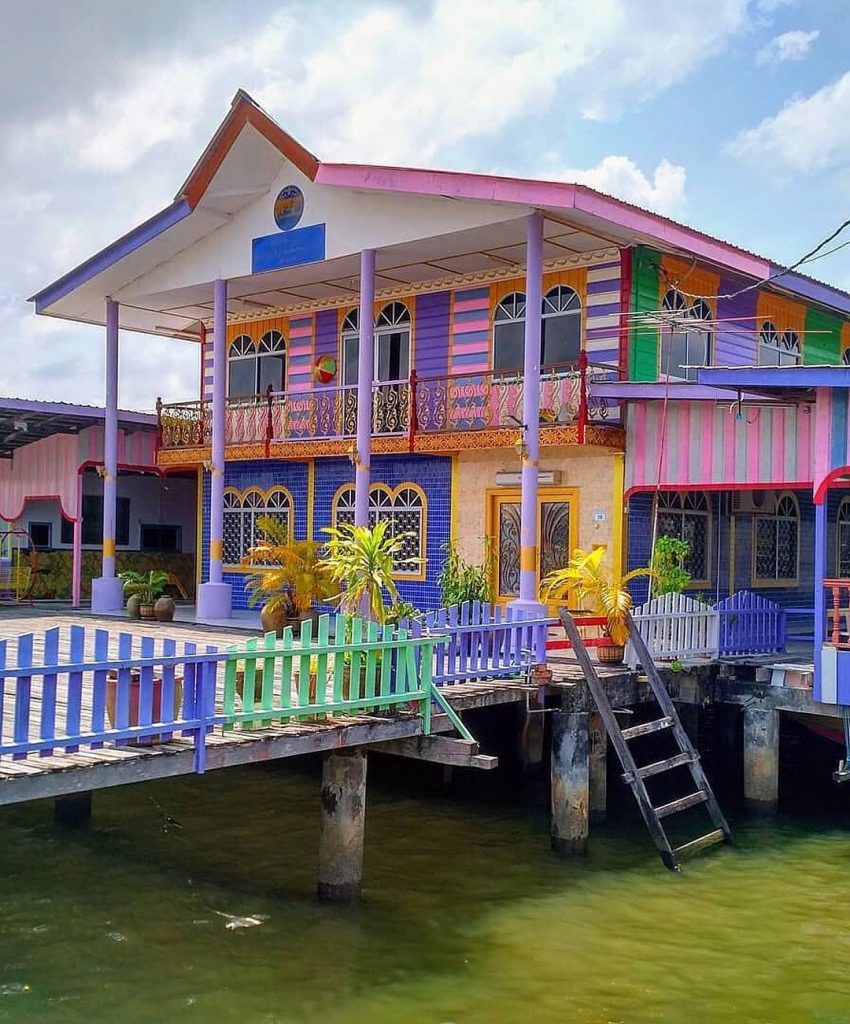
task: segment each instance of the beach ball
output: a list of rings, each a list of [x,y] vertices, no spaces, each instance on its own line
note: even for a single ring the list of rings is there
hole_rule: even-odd
[[[336,359],[329,355],[323,355],[317,358],[314,368],[314,378],[318,383],[326,384],[330,382],[335,378],[337,371]]]

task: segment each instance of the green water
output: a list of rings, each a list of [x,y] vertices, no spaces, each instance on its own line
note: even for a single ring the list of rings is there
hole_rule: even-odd
[[[833,819],[770,823],[736,820],[737,847],[703,856],[677,877],[661,869],[644,833],[620,821],[596,830],[587,861],[564,863],[548,853],[545,816],[433,791],[416,798],[385,783],[370,791],[364,900],[358,907],[321,907],[314,900],[318,781],[310,772],[230,771],[96,794],[92,827],[68,833],[52,824],[48,803],[0,812],[0,1021],[18,1024],[188,1022],[255,1024],[418,1024],[724,1022],[762,1024],[850,1022],[850,942],[847,927],[850,868],[850,834]],[[228,931],[222,914],[268,916],[259,926]],[[162,831],[163,809],[183,826]]]

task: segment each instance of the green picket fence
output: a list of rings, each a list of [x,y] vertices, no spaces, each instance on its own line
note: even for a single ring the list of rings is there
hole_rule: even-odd
[[[324,615],[319,619],[315,637],[311,620],[303,621],[298,638],[289,627],[280,638],[273,633],[229,647],[225,664],[223,709],[225,730],[239,724],[244,728],[261,728],[279,722],[354,715],[369,711],[386,711],[404,705],[415,707],[422,719],[422,733],[430,733],[432,701],[441,707],[461,734],[468,738],[468,732],[433,683],[434,650],[447,639],[438,635],[411,637],[406,629],[350,618]],[[332,620],[334,639],[330,639]]]

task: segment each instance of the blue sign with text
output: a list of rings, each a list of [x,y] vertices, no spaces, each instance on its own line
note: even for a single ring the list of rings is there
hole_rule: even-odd
[[[319,261],[325,259],[325,224],[321,223],[252,239],[252,274]]]

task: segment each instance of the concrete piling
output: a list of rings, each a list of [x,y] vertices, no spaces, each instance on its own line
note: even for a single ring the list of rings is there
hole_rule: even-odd
[[[591,824],[605,821],[607,813],[607,732],[601,716],[597,711],[589,715],[589,815]]]
[[[317,891],[320,900],[342,902],[357,900],[361,893],[365,826],[367,757],[364,749],[355,747],[329,752],[324,757],[321,794],[321,820],[319,854],[319,873]]]
[[[744,794],[746,803],[754,810],[770,812],[775,810],[778,802],[779,746],[779,711],[752,705],[744,708],[743,750],[744,768]]]
[[[588,714],[584,712],[553,712],[551,760],[551,848],[565,857],[586,854],[589,829],[590,744]]]

